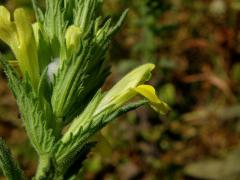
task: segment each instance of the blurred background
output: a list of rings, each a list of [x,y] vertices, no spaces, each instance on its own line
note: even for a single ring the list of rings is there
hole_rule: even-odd
[[[116,20],[124,9],[131,8],[124,26],[114,39],[107,57],[112,66],[112,74],[108,79],[105,87],[110,87],[126,73],[131,69],[143,63],[150,62],[157,64],[152,79],[149,83],[155,86],[159,96],[169,104],[173,110],[167,117],[160,117],[148,107],[144,107],[121,117],[103,130],[109,145],[96,150],[90,154],[83,170],[86,179],[127,180],[153,180],[212,179],[235,180],[240,179],[240,49],[240,0],[235,0],[104,0],[104,7],[102,13],[106,16],[111,15]],[[28,177],[34,176],[36,167],[36,156],[28,141],[19,118],[19,113],[14,99],[9,91],[4,73],[0,69],[0,136],[4,138],[11,149],[14,156],[19,162]],[[20,6],[29,10],[29,15],[33,16],[30,0],[1,0],[0,4],[6,5],[11,11]],[[14,58],[7,46],[0,42],[0,51],[9,59]],[[44,1],[39,2],[44,9]]]

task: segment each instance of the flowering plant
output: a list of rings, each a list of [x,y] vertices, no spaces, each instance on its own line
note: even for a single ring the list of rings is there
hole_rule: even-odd
[[[140,106],[148,104],[160,114],[166,114],[170,107],[158,98],[153,87],[144,83],[150,79],[151,72],[154,68],[154,64],[145,64],[133,70],[124,77],[108,91],[104,92],[101,88],[109,73],[110,69],[105,58],[111,39],[121,26],[128,12],[124,12],[114,26],[110,19],[104,21],[99,15],[102,0],[47,0],[45,12],[39,8],[35,0],[32,1],[37,21],[33,24],[23,8],[16,9],[12,18],[8,10],[0,5],[0,39],[10,47],[15,56],[16,60],[6,62],[1,55],[1,61],[9,81],[9,85],[17,101],[22,117],[23,123],[31,143],[38,154],[39,160],[38,168],[34,179],[74,179],[78,173],[82,162],[91,149],[96,143],[91,138],[107,124],[121,115]],[[10,152],[2,140],[0,146],[0,164],[5,175],[10,179],[25,179],[21,170],[11,157]],[[139,94],[142,100],[129,101]]]

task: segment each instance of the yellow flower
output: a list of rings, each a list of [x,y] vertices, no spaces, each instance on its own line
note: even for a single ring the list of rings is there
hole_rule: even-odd
[[[72,136],[76,135],[81,127],[85,127],[88,126],[89,120],[96,116],[110,107],[114,111],[122,106],[135,96],[140,95],[148,100],[151,107],[156,111],[161,114],[165,114],[170,110],[169,106],[158,98],[156,94],[155,90],[152,86],[148,85],[144,85],[145,82],[150,79],[151,75],[151,71],[156,67],[152,64],[146,64],[136,68],[129,73],[125,76],[112,88],[108,91],[101,100],[101,96],[96,95],[83,112],[80,116],[76,118],[70,126],[68,130],[64,135],[62,139],[63,142],[67,142]]]
[[[23,75],[28,74],[33,85],[36,88],[40,77],[38,61],[37,52],[36,42],[35,40],[31,22],[24,9],[20,8],[15,10],[14,15],[14,21],[11,21],[10,14],[8,10],[3,6],[0,6],[0,39],[8,45],[12,50],[15,55],[18,62],[18,64]]]
[[[161,114],[166,114],[169,110],[169,109],[168,105],[159,99],[156,94],[155,90],[152,86],[148,85],[143,85],[143,82],[144,83],[150,79],[151,75],[151,71],[154,69],[155,65],[153,64],[145,64],[133,70],[125,76],[111,89],[106,94],[101,101],[96,110],[94,114],[97,114],[102,111],[108,107],[114,106],[116,109],[121,106],[134,97],[139,94],[144,97],[148,100],[152,108]]]

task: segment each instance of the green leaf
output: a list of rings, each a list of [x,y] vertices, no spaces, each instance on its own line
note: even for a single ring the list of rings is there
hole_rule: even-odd
[[[67,142],[71,137],[71,136],[75,136],[80,130],[82,128],[89,125],[89,119],[91,119],[99,103],[103,96],[101,92],[100,91],[96,93],[96,94],[93,98],[88,104],[87,106],[81,114],[77,117],[75,117],[75,118],[68,129],[69,130],[65,133],[63,138],[62,139],[63,142]]]
[[[51,101],[51,97],[52,93],[51,94],[52,90],[52,87],[49,81],[49,78],[47,73],[48,71],[48,67],[46,67],[41,76],[38,87],[38,95],[39,97],[43,97],[49,102]]]
[[[50,43],[47,36],[42,30],[42,28],[40,23],[35,23],[33,26],[35,37],[37,44],[37,50],[39,62],[39,67],[41,75],[42,74],[44,70],[47,66],[52,60],[52,52]]]
[[[76,176],[81,169],[84,161],[87,157],[87,155],[90,153],[91,149],[97,144],[94,142],[89,142],[91,143],[86,143],[76,155],[76,159],[75,157],[74,161],[71,166],[70,166],[65,174],[64,179],[66,179]]]
[[[81,150],[89,139],[91,137],[96,133],[99,131],[106,125],[121,115],[126,113],[139,107],[145,104],[147,104],[147,101],[143,100],[145,101],[141,101],[134,103],[132,103],[116,110],[111,110],[113,109],[109,108],[103,112],[86,120],[84,124],[82,126],[78,127],[78,131],[76,132],[70,132],[72,131],[66,133],[66,136],[64,135],[61,140],[55,148],[54,152],[56,157],[57,165],[59,169],[59,171],[63,171],[68,168],[71,163],[75,158],[77,154],[77,152],[81,151]],[[69,135],[70,133],[70,139],[69,137],[68,133]]]
[[[39,8],[37,3],[36,0],[31,0],[33,9],[35,13],[36,18],[38,22],[42,22],[44,18],[43,17],[43,13],[41,9]]]
[[[84,32],[88,29],[91,22],[95,20],[99,12],[99,0],[89,0],[87,1],[83,0],[79,0],[76,4],[76,6],[74,10],[74,25],[78,26],[81,30],[83,32]]]
[[[53,83],[53,94],[51,100],[53,111],[56,117],[64,124],[71,121],[73,117],[81,113],[83,109],[96,93],[99,88],[101,87],[107,76],[109,74],[108,71],[103,63],[103,55],[98,56],[96,55],[97,47],[92,43],[87,40],[83,40],[85,41],[81,41],[81,46],[79,50],[79,54],[74,55],[66,61],[64,61],[62,66],[60,65],[59,69],[54,82]],[[102,52],[104,55],[105,51]]]
[[[4,174],[8,179],[9,180],[24,180],[25,178],[22,171],[19,167],[18,165],[13,158],[12,159],[11,153],[9,149],[3,140],[0,137],[0,165],[2,169]]]
[[[35,149],[39,154],[46,154],[51,152],[54,142],[53,130],[49,128],[48,122],[51,122],[51,114],[47,114],[47,108],[46,101],[42,101],[36,94],[31,85],[27,77],[22,80],[20,80],[11,67],[0,57],[0,62],[3,64],[5,72],[8,78],[10,87],[17,100],[17,103],[19,107],[26,130],[31,142]]]

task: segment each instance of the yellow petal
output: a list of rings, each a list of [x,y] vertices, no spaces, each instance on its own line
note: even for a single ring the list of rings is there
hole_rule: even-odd
[[[152,86],[148,85],[140,85],[133,89],[133,90],[144,97],[149,101],[152,108],[156,111],[161,114],[167,114],[169,112],[170,108],[166,103],[160,100],[156,94],[156,92],[154,88]]]
[[[14,21],[16,26],[19,44],[18,45],[18,49],[14,52],[18,61],[19,61],[19,66],[21,70],[23,75],[27,72],[35,88],[37,87],[40,77],[39,66],[38,61],[37,50],[37,46],[34,34],[33,29],[30,18],[27,14],[26,10],[22,8],[20,8],[15,10],[14,15]]]
[[[29,17],[26,13],[26,11],[22,8],[18,8],[20,9],[16,9],[14,13],[14,19],[16,26],[18,34],[18,37],[20,42],[20,46],[25,46],[23,45],[29,44],[33,37],[33,31],[31,21]]]
[[[3,6],[0,6],[0,17],[1,23],[9,23],[10,21],[10,14],[8,10]]]
[[[38,22],[34,22],[36,23],[32,24],[32,27],[34,35],[36,41],[36,45],[38,48],[39,44],[39,36],[40,24]]]
[[[155,89],[152,86],[148,85],[139,85],[138,87],[134,88],[134,90],[143,96],[147,98],[150,102],[159,103],[161,102],[157,96],[156,93]]]
[[[0,6],[0,39],[4,42],[9,46],[11,47],[14,52],[17,48],[19,42],[18,41],[17,32],[15,24],[10,20],[10,14],[8,10],[3,6]]]

